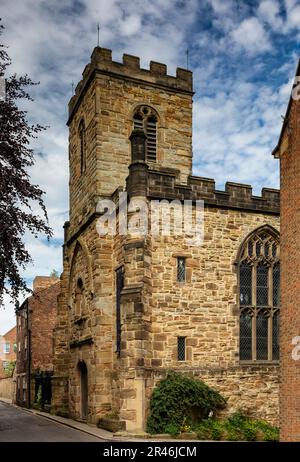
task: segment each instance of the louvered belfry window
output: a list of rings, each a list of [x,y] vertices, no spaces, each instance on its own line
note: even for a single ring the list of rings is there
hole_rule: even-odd
[[[134,129],[140,129],[144,131],[147,137],[146,144],[146,161],[154,164],[157,160],[157,116],[155,112],[151,107],[147,106],[139,106],[136,110],[134,116]]]
[[[279,305],[280,283],[279,239],[275,232],[267,227],[263,227],[250,235],[241,249],[239,263],[239,295],[240,317],[240,361],[274,361],[279,359]]]

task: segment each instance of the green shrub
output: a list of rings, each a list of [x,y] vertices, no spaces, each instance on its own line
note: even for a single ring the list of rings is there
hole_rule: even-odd
[[[247,441],[256,441],[257,439],[258,433],[257,428],[256,421],[252,421],[248,420],[244,422],[243,429],[244,439]]]
[[[263,440],[266,441],[279,441],[279,428],[273,426],[267,422],[262,420],[255,420],[257,429],[261,434],[262,432]]]
[[[174,437],[178,436],[180,433],[180,426],[175,424],[167,424],[165,427],[165,433],[167,433]]]
[[[220,421],[212,419],[206,419],[208,420],[204,420],[195,427],[196,435],[197,433],[197,438],[203,440],[221,440],[224,435],[225,430],[224,423],[223,421]]]
[[[170,372],[165,379],[161,380],[153,392],[150,402],[150,413],[147,423],[147,431],[152,434],[159,433],[165,433],[167,425],[173,425],[179,427],[185,426],[190,427],[194,419],[199,421],[208,417],[209,413],[225,407],[226,401],[218,392],[211,388],[201,381],[195,379],[178,373]]]
[[[264,431],[264,441],[268,442],[272,442],[279,441],[279,429],[277,428],[273,428]]]
[[[279,441],[279,432],[278,428],[274,427],[266,421],[250,419],[250,418],[240,411],[234,413],[225,420],[219,421],[212,419],[204,420],[195,427],[195,430],[197,434],[197,438],[201,440],[221,440],[219,439],[230,441],[255,441],[262,438],[265,441]]]

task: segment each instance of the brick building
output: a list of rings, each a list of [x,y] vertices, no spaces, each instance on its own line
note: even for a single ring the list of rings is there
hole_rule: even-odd
[[[282,441],[300,441],[300,357],[299,353],[300,331],[300,317],[299,313],[300,299],[300,242],[299,238],[300,222],[299,218],[300,204],[300,142],[299,127],[300,113],[299,86],[293,89],[286,113],[278,144],[273,152],[274,156],[280,159],[281,205],[281,263],[282,267],[281,282],[282,289],[281,294],[281,301],[282,309],[280,337],[281,370],[280,393],[280,436]],[[300,76],[300,61],[295,75]]]
[[[214,180],[192,176],[192,72],[178,68],[175,77],[167,75],[165,64],[151,62],[149,70],[141,69],[138,57],[124,55],[122,63],[112,61],[110,50],[96,47],[69,104],[70,217],[65,226],[62,285],[58,306],[58,319],[55,331],[55,346],[52,412],[94,422],[107,413],[116,413],[129,431],[145,428],[149,400],[154,386],[170,369],[190,373],[218,389],[228,400],[227,413],[242,407],[254,415],[278,423],[279,306],[279,191],[263,188],[261,196],[254,196],[250,185],[226,183],[225,191],[216,190]],[[104,218],[106,211],[99,206],[99,199],[109,199],[117,206],[116,219],[118,232],[124,219],[121,192],[149,206],[160,200],[192,201],[192,216],[196,217],[198,200],[204,207],[204,236],[200,244],[191,243],[191,231],[180,234],[174,229],[167,235],[148,233],[137,236],[134,232],[99,235],[99,220]],[[164,204],[159,226],[165,225],[167,211]],[[127,218],[132,217],[132,208]]]
[[[16,375],[16,403],[22,406],[30,407],[37,399],[40,385],[41,398],[43,403],[50,404],[51,400],[51,378],[53,370],[53,331],[55,324],[57,312],[57,299],[60,289],[60,284],[59,279],[55,277],[37,276],[33,282],[33,295],[27,298],[18,309],[16,313],[17,325],[17,352]]]
[[[0,378],[6,377],[5,369],[8,363],[16,360],[16,327],[14,327],[6,333],[0,337]]]

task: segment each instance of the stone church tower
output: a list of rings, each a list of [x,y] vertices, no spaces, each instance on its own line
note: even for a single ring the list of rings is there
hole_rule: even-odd
[[[253,196],[251,186],[226,182],[226,191],[217,191],[213,180],[192,176],[192,72],[177,68],[176,77],[168,76],[165,64],[151,62],[149,70],[141,69],[138,57],[124,55],[122,63],[112,61],[111,50],[97,47],[94,51],[69,106],[70,219],[65,225],[62,284],[55,335],[55,350],[52,412],[95,423],[106,414],[117,415],[126,431],[145,429],[149,401],[154,385],[171,369],[190,373],[219,389],[228,400],[228,412],[241,407],[247,408],[255,415],[276,422],[278,415],[279,238],[279,191],[264,188],[261,196]],[[104,212],[99,206],[100,199],[109,199],[116,203],[118,228],[120,225],[120,192],[126,192],[129,199],[143,199],[146,204],[161,200],[191,201],[195,215],[197,201],[204,203],[204,235],[200,245],[189,245],[190,234],[176,235],[147,234],[140,236],[118,233],[99,236],[97,222]]]

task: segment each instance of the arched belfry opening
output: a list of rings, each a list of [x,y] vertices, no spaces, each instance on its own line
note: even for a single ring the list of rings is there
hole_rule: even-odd
[[[86,364],[84,361],[80,361],[78,364],[79,379],[80,391],[80,418],[83,420],[87,420],[88,416],[88,373]]]
[[[134,113],[133,120],[133,128],[136,129],[143,130],[147,137],[146,144],[146,161],[154,163],[157,162],[157,129],[158,117],[155,110],[151,107],[146,105],[141,105],[136,108]]]

